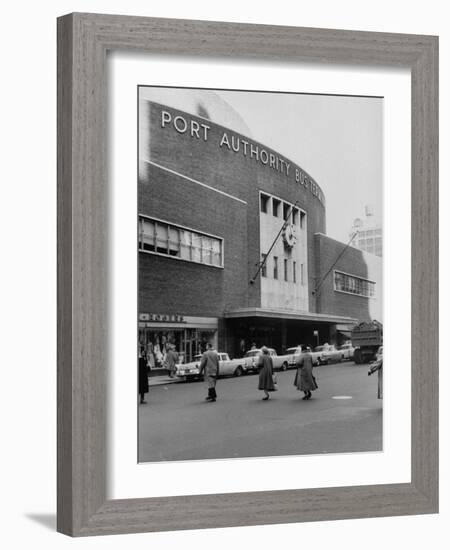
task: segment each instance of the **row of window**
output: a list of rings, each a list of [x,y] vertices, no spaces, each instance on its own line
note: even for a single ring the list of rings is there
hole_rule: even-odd
[[[336,291],[340,291],[366,297],[375,297],[375,283],[365,279],[337,271],[334,271],[334,287]]]
[[[366,246],[366,245],[370,246],[377,245],[381,245],[382,241],[381,237],[376,237],[378,238],[364,238],[358,239],[357,244],[360,246]]]
[[[377,229],[359,230],[358,231],[358,238],[369,237],[377,237],[382,235],[382,231],[381,228]]]
[[[285,258],[283,261],[283,274],[285,282],[290,282],[297,283],[298,278],[297,271],[297,262]],[[273,256],[272,261],[272,272],[273,279],[279,279],[279,260],[278,256]],[[265,254],[261,254],[261,263],[262,261],[261,276],[264,277],[268,277],[268,273],[269,271],[267,255]],[[304,271],[304,264],[300,264],[300,284],[303,285],[305,284],[304,279],[305,278]]]
[[[362,249],[366,252],[380,256],[382,255],[382,247],[380,246],[369,246]]]
[[[260,212],[271,214],[275,217],[282,217],[284,221],[290,218],[292,225],[298,225],[302,228],[304,227],[305,219],[305,213],[297,208],[293,208],[291,204],[285,202],[268,195],[261,193],[260,196]]]
[[[143,251],[148,251],[197,263],[205,264],[219,267],[223,267],[223,240],[167,223],[146,218],[140,216],[139,221],[139,249]]]

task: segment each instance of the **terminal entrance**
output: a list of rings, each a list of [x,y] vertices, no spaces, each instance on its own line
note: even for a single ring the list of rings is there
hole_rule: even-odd
[[[287,348],[294,347],[298,345],[308,346],[312,348],[324,343],[333,343],[333,336],[336,332],[334,324],[287,319],[271,318],[248,317],[248,318],[229,319],[225,320],[222,338],[219,337],[220,344],[228,348],[220,351],[225,351],[234,357],[242,357],[254,344],[258,349],[264,345],[275,349],[279,355],[284,353]]]

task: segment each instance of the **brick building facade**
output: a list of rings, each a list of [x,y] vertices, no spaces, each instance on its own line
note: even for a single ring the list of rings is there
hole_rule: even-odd
[[[347,274],[368,280],[368,270],[361,252],[348,247],[335,267],[346,276],[330,272],[317,291],[318,282],[346,245],[325,237],[325,197],[319,185],[299,166],[279,153],[239,132],[216,123],[211,119],[141,98],[139,106],[139,179],[138,200],[139,222],[139,337],[142,345],[150,346],[157,360],[168,342],[174,343],[186,361],[202,351],[207,340],[233,356],[243,353],[253,342],[274,347],[279,351],[299,343],[313,344],[318,333],[321,341],[335,340],[357,321],[370,319],[369,297],[355,294],[361,288],[365,292],[368,284],[358,283],[354,289]],[[334,279],[343,290],[334,289]]]

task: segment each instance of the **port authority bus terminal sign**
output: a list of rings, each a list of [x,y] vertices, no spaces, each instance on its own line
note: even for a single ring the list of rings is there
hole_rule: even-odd
[[[276,153],[266,149],[259,144],[254,143],[249,139],[229,131],[222,131],[221,136],[217,143],[218,147],[227,149],[262,164],[275,171],[285,175],[285,177],[308,189],[324,206],[325,202],[325,197],[319,185],[306,173],[297,166],[292,166],[291,162]],[[212,128],[208,124],[189,118],[180,115],[174,116],[168,110],[161,110],[161,128],[173,128],[177,133],[189,135],[191,138],[201,140],[207,142],[210,138],[209,130]]]

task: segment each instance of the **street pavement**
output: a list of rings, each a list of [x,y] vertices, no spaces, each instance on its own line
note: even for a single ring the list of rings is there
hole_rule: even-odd
[[[147,403],[139,406],[139,462],[145,462],[223,458],[338,453],[382,450],[382,400],[377,399],[377,376],[367,376],[368,366],[345,363],[316,367],[314,371],[319,387],[310,401],[302,401],[303,394],[293,386],[295,370],[278,373],[278,391],[272,393],[270,401],[262,401],[263,392],[257,390],[258,375],[219,379],[217,383],[218,402],[211,403],[204,401],[207,391],[204,382],[176,382],[151,386],[146,397]]]

